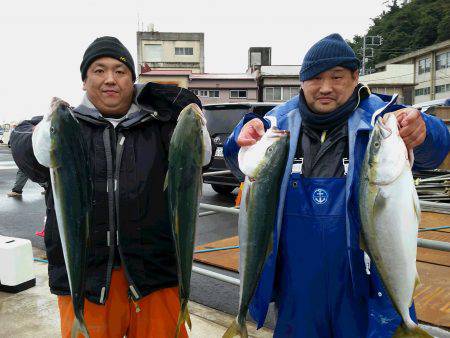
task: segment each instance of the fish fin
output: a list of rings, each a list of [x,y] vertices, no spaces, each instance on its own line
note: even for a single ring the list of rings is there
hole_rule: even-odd
[[[376,215],[380,213],[386,207],[387,201],[387,197],[388,197],[385,192],[384,193],[382,189],[379,189],[374,201],[373,210],[373,215]]]
[[[431,338],[434,336],[432,336],[422,329],[416,324],[412,327],[408,327],[404,324],[402,323],[397,329],[392,337],[395,338],[412,337],[420,338],[422,337]]]
[[[81,334],[86,338],[90,338],[86,325],[84,321],[84,317],[81,321],[79,320],[75,317],[71,331],[71,338],[77,338],[79,334]]]
[[[418,196],[415,192],[412,197],[413,199],[414,210],[417,218],[418,224],[420,223],[421,214],[420,203]]]
[[[242,338],[248,338],[248,334],[246,324],[244,320],[243,324],[239,324],[237,317],[223,335],[222,338],[232,338],[236,336],[238,336]]]
[[[253,184],[252,183],[249,179],[245,184],[245,185],[249,185],[248,186],[246,190],[247,190],[245,196],[245,210],[248,210],[250,199],[251,189]],[[247,178],[246,179],[247,181]],[[244,188],[245,190],[245,187]]]
[[[163,189],[164,191],[167,190],[168,185],[169,183],[169,179],[168,172],[167,172],[165,177]]]
[[[190,330],[192,329],[192,325],[188,308],[187,300],[182,300],[182,303],[180,309],[177,325],[176,327],[175,338],[178,338],[181,328],[184,323],[187,323]]]
[[[414,161],[414,153],[412,149],[411,148],[408,152],[408,160],[411,168],[413,167]]]
[[[367,246],[364,238],[362,233],[360,233],[359,237],[359,241],[360,249],[366,252],[368,252]]]
[[[273,249],[273,231],[271,231],[268,243],[266,252],[266,256],[264,257],[266,257],[265,262],[271,253],[272,253]]]
[[[418,273],[416,270],[415,286],[414,284],[413,295],[414,295],[418,286],[420,286],[422,284],[419,277]],[[413,299],[412,297],[410,306],[412,305]]]

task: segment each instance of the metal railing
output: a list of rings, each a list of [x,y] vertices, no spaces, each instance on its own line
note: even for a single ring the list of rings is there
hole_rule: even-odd
[[[224,170],[222,171],[216,171],[203,173],[203,177],[206,177],[220,175],[231,174],[231,171],[229,170]]]
[[[199,207],[207,211],[199,213],[199,217],[201,217],[219,213],[225,213],[237,215],[239,214],[239,209],[234,207],[226,207],[204,203],[200,203]],[[239,286],[240,284],[239,279],[215,272],[197,266],[193,266],[192,271],[205,276],[209,277],[235,285]],[[420,247],[435,250],[450,252],[450,243],[440,241],[418,238],[417,246]],[[450,213],[450,205],[442,207],[442,203],[426,202],[421,201],[421,206],[426,208],[441,207],[445,209],[444,213]],[[204,173],[203,176],[221,175],[230,173],[229,169],[224,171],[219,171],[207,173]]]

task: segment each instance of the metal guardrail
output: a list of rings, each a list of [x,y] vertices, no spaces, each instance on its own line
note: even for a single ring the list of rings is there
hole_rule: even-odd
[[[199,205],[200,208],[211,211],[220,212],[239,215],[239,210],[238,208],[230,207],[226,207],[209,204],[201,203]]]
[[[192,271],[202,275],[206,276],[238,286],[240,285],[239,279],[205,269],[193,265]],[[239,209],[232,207],[226,207],[204,203],[200,203],[199,206],[203,209],[208,211],[199,213],[199,217],[206,216],[218,213],[225,213],[239,215]],[[450,243],[446,242],[418,238],[417,246],[419,247],[443,251],[450,252]],[[450,205],[446,206],[441,203],[437,203],[425,201],[421,201],[421,209],[441,209],[445,213],[450,213]],[[204,173],[203,176],[211,176],[232,173],[228,170],[223,171],[219,171],[207,173]]]
[[[202,176],[205,177],[219,175],[231,174],[231,171],[229,170],[224,170],[222,171],[216,171],[203,173]]]
[[[418,241],[417,246],[420,247],[425,248],[442,251],[450,252],[450,243],[446,242],[431,240],[426,239],[418,238]]]
[[[232,277],[222,274],[218,273],[205,269],[196,266],[192,266],[192,271],[200,274],[206,276],[238,286],[240,285],[240,280],[236,278]]]

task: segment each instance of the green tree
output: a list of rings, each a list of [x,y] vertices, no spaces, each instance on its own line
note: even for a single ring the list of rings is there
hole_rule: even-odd
[[[378,35],[382,37],[383,42],[381,46],[367,46],[374,49],[374,57],[369,59],[366,65],[366,69],[373,68],[376,64],[401,55],[433,44],[445,40],[450,39],[450,0],[415,0],[399,5],[397,0],[393,0],[385,4],[388,8],[377,17],[372,19],[372,23],[368,29],[367,36],[373,36]],[[359,35],[355,35],[349,43],[357,55],[362,59],[363,36]]]

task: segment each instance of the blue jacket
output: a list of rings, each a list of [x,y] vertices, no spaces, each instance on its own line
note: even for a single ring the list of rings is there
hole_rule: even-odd
[[[371,129],[371,118],[374,113],[384,113],[394,111],[404,107],[396,104],[394,98],[388,96],[372,94],[362,101],[348,120],[349,144],[349,169],[346,182],[347,213],[346,218],[347,248],[352,278],[353,289],[356,294],[365,297],[369,296],[369,285],[357,276],[365,276],[365,266],[359,244],[360,222],[358,210],[358,180]],[[273,299],[273,293],[279,238],[282,225],[282,218],[286,192],[298,141],[301,123],[301,116],[299,112],[299,99],[297,95],[285,103],[272,109],[266,116],[276,116],[278,128],[291,131],[290,146],[288,158],[280,190],[280,195],[274,234],[273,250],[265,264],[260,281],[250,307],[251,316],[257,321],[259,327],[264,324],[269,304]],[[415,158],[414,169],[434,169],[442,163],[450,149],[450,136],[446,125],[439,119],[429,115],[421,114],[426,124],[427,134],[424,143],[414,150]],[[229,167],[239,178],[243,174],[239,171],[237,157],[239,147],[236,142],[243,125],[248,121],[249,117],[244,117],[227,140],[224,146],[224,155]],[[372,285],[376,288],[382,289],[381,283],[375,274],[371,274],[373,280]]]

